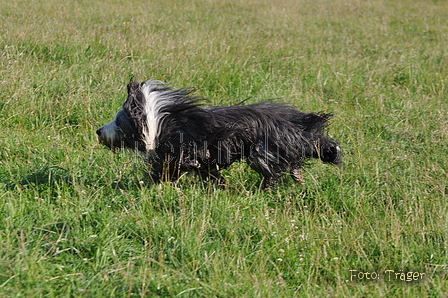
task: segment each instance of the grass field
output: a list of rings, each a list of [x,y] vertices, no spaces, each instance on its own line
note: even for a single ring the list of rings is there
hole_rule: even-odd
[[[444,1],[356,1],[229,0],[161,1],[60,1],[54,0],[0,1],[0,297],[448,297],[448,3]],[[289,177],[280,186],[262,191],[260,178],[242,162],[223,172],[230,185],[225,191],[203,183],[193,176],[184,176],[175,184],[150,185],[144,178],[146,167],[138,157],[126,151],[116,155],[98,145],[94,131],[113,118],[126,96],[126,84],[133,75],[139,80],[152,78],[166,81],[177,87],[193,87],[212,104],[231,105],[249,97],[248,103],[274,98],[305,111],[332,111],[335,115],[328,129],[329,135],[338,140],[343,152],[343,166],[339,168],[314,162],[304,171],[305,185],[295,185]]]

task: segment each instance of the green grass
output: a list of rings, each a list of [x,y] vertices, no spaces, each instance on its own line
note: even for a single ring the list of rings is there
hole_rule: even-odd
[[[1,1],[0,20],[0,282],[0,297],[413,297],[448,297],[448,226],[448,101],[447,96],[448,70],[448,4],[444,1],[269,1],[265,0],[185,1]],[[126,151],[115,155],[98,145],[94,130],[112,119],[126,95],[126,84],[133,74],[139,80],[151,78],[166,81],[177,87],[193,87],[212,104],[231,105],[249,97],[248,103],[275,97],[304,111],[332,111],[335,115],[327,132],[339,141],[345,157],[341,169],[313,162],[304,172],[305,185],[295,185],[289,178],[279,187],[260,191],[260,178],[244,164],[237,163],[223,173],[231,186],[224,191],[202,183],[196,177],[184,176],[175,184],[149,185],[145,178],[146,167],[139,158]],[[416,282],[387,281],[385,270],[424,272],[426,279]],[[349,269],[382,274],[380,281],[353,281]]]

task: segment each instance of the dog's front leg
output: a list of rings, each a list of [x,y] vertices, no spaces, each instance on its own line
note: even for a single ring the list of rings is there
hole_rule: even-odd
[[[304,184],[304,181],[302,173],[300,168],[293,168],[290,170],[290,174],[294,181],[301,185]]]
[[[218,183],[218,186],[221,188],[225,188],[226,182],[225,178],[224,178],[216,168],[216,170],[212,170],[208,169],[210,170],[203,170],[199,172],[200,175],[202,180],[205,181],[209,181],[213,183]]]
[[[158,162],[155,162],[151,164],[152,168],[152,171],[149,175],[151,179],[154,183],[159,183],[161,178],[161,173],[162,175],[163,168],[162,164]]]

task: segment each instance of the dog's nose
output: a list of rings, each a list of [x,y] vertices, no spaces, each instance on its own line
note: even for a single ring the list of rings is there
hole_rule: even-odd
[[[102,128],[98,128],[100,129],[96,130],[96,134],[98,135],[99,138],[101,136]]]

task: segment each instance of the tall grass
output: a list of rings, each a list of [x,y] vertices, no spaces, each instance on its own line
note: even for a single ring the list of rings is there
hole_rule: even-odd
[[[1,1],[0,22],[0,124],[0,297],[309,297],[336,296],[372,297],[395,296],[447,297],[448,195],[448,142],[447,59],[448,5],[442,1],[241,1],[77,1]],[[327,132],[339,141],[344,155],[344,166],[337,168],[313,162],[304,172],[305,185],[296,185],[286,176],[284,185],[260,191],[260,177],[240,162],[223,172],[230,185],[225,191],[200,182],[196,177],[184,176],[175,184],[152,185],[145,177],[146,165],[136,156],[125,151],[115,155],[96,144],[95,129],[112,119],[126,95],[125,85],[132,75],[140,80],[151,78],[167,81],[176,87],[193,87],[212,104],[231,105],[249,97],[248,102],[276,98],[305,111],[332,111],[335,115]],[[400,281],[400,272],[425,272],[423,281]],[[359,280],[351,270],[381,274],[379,280]],[[394,270],[391,281],[386,270]]]

